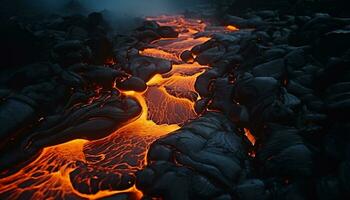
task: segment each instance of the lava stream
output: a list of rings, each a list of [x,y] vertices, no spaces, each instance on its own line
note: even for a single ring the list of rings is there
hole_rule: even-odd
[[[44,149],[39,157],[16,173],[0,180],[0,199],[96,199],[120,193],[133,193],[135,199],[141,198],[142,193],[137,190],[134,183],[136,171],[145,166],[147,150],[150,144],[158,138],[178,129],[182,123],[196,117],[193,106],[198,97],[194,87],[195,80],[207,67],[194,63],[174,65],[169,73],[155,76],[147,83],[149,87],[145,93],[124,92],[125,95],[135,98],[139,101],[142,107],[142,114],[137,120],[123,127],[105,138],[96,141],[76,140]],[[180,33],[179,37],[174,39],[160,39],[151,44],[157,48],[142,50],[139,54],[179,61],[179,55],[184,51],[189,49],[210,39],[209,37],[195,38],[194,34],[205,30],[206,24],[198,20],[188,20],[181,16],[162,16],[148,19],[157,21],[161,26],[172,26]]]

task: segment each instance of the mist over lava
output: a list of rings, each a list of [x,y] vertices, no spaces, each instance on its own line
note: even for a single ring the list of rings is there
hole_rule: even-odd
[[[197,3],[206,0],[179,0],[175,1],[171,0],[101,0],[53,0],[49,1],[45,0],[35,0],[37,1],[29,0],[3,0],[2,3],[4,5],[2,14],[10,13],[13,15],[17,15],[38,13],[51,14],[55,13],[66,14],[76,13],[83,12],[87,13],[97,11],[107,10],[119,15],[130,16],[140,16],[161,14],[168,13],[166,14],[183,11],[196,5]],[[21,8],[25,8],[29,12],[24,12]]]
[[[138,19],[142,19],[146,16],[154,16],[166,14],[177,14],[182,13],[188,10],[194,10],[197,5],[201,2],[208,1],[206,0],[176,0],[178,1],[170,0],[135,0],[49,0],[2,0],[2,6],[0,9],[0,18],[7,19],[14,16],[18,17],[31,16],[36,16],[40,15],[42,16],[61,15],[65,16],[74,15],[87,15],[92,12],[103,12],[104,17],[115,31],[120,33],[127,32],[137,27],[142,20],[136,20]]]

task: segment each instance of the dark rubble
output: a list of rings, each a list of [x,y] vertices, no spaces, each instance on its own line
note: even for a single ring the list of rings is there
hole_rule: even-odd
[[[168,200],[204,199],[227,200],[306,200],[310,199],[333,200],[350,198],[350,159],[349,138],[350,124],[348,118],[350,106],[350,18],[336,15],[333,10],[321,12],[309,9],[308,5],[298,4],[305,12],[288,12],[288,3],[274,4],[268,1],[247,10],[236,5],[243,1],[238,1],[213,21],[220,25],[236,25],[240,31],[220,33],[207,32],[198,34],[210,35],[212,39],[182,53],[180,57],[184,63],[196,62],[210,67],[196,79],[195,88],[199,97],[193,97],[198,118],[187,122],[178,130],[160,138],[150,145],[147,155],[147,165],[129,178],[143,194],[143,200],[158,198]],[[152,46],[152,41],[162,38],[177,38],[179,33],[171,27],[162,26],[152,21],[145,21],[136,29],[126,35],[113,35],[110,27],[101,13],[92,13],[87,16],[76,15],[31,21],[12,17],[3,26],[7,37],[1,37],[4,53],[0,75],[0,171],[16,171],[27,162],[35,158],[43,148],[80,138],[94,140],[103,138],[141,116],[142,108],[137,99],[125,95],[114,88],[124,91],[146,91],[146,83],[156,74],[165,74],[171,70],[173,61],[139,55],[139,50]],[[125,189],[130,186],[129,179],[122,180],[112,177],[108,183],[101,181],[102,189],[115,188]],[[104,199],[133,199],[133,195],[126,193],[113,196]],[[74,185],[76,189],[86,194],[98,192]],[[255,139],[253,144],[245,134],[248,129]],[[84,166],[80,170],[88,174],[88,167]],[[75,171],[70,175],[79,178]],[[6,198],[6,194],[0,193],[0,197]],[[105,174],[97,169],[95,173]],[[190,18],[193,13],[186,13]],[[215,12],[210,17],[217,17]]]

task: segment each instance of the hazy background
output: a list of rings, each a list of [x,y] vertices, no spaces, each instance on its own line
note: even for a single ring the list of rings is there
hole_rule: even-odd
[[[12,15],[26,15],[47,14],[52,14],[56,13],[63,14],[70,14],[76,12],[90,12],[95,11],[108,10],[119,15],[140,16],[167,13],[171,13],[183,11],[197,5],[201,2],[209,1],[207,0],[0,0],[1,4],[1,15],[11,16]]]
[[[32,17],[35,19],[43,19],[50,15],[55,15],[57,14],[62,16],[76,14],[81,14],[86,15],[92,12],[102,12],[106,20],[108,20],[115,31],[124,31],[129,30],[137,26],[137,18],[141,18],[145,16],[182,13],[189,10],[196,10],[195,7],[211,0],[0,0],[1,4],[0,11],[0,21],[6,21],[13,16],[19,16]]]

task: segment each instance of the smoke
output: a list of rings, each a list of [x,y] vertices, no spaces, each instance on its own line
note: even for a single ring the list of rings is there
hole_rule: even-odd
[[[81,14],[86,15],[92,12],[103,12],[105,17],[107,17],[109,21],[113,21],[112,24],[119,24],[121,30],[122,26],[127,26],[132,19],[155,15],[168,14],[174,14],[183,12],[188,9],[191,9],[195,6],[207,0],[1,0],[0,16],[6,18],[13,16],[29,16],[46,15],[57,14],[62,15]]]
[[[139,16],[156,14],[173,12],[176,8],[176,5],[173,0],[85,0],[82,4],[87,8],[91,10],[108,10],[114,13],[117,13],[121,15]]]
[[[138,17],[166,14],[172,14],[182,12],[191,5],[187,3],[194,0],[80,0],[81,5],[89,12],[102,11],[109,14],[108,18],[111,23],[118,27],[116,29],[125,31],[125,27],[130,27],[134,22],[132,20]]]
[[[7,12],[11,12],[15,15],[35,13],[53,14],[55,13],[66,14],[70,14],[70,12],[89,12],[105,10],[121,15],[138,16],[152,15],[166,13],[172,13],[180,11],[191,7],[201,1],[207,1],[205,0],[2,0],[1,5],[7,7]],[[2,11],[6,11],[5,9],[1,9]]]
[[[193,7],[207,0],[75,0],[75,2],[80,4],[84,9],[87,13],[92,12],[96,12],[103,11],[105,17],[116,31],[124,32],[128,30],[132,29],[138,26],[138,21],[133,20],[136,18],[141,18],[145,16],[152,16],[164,14],[174,14],[181,13],[188,9],[192,9]]]

